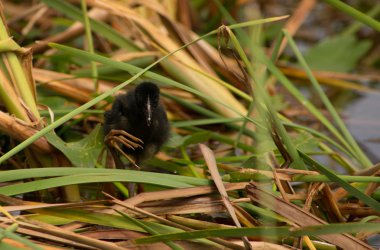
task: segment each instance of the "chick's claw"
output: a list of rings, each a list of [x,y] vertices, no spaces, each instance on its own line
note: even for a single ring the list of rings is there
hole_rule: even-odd
[[[143,141],[136,137],[130,134],[123,130],[111,130],[107,135],[105,138],[105,143],[109,146],[107,147],[113,148],[116,150],[126,158],[137,168],[140,168],[136,165],[135,160],[134,160],[127,154],[124,151],[121,146],[124,145],[124,146],[133,150],[139,148],[143,149]]]
[[[143,148],[143,141],[140,139],[134,136],[123,130],[111,130],[105,138],[105,142],[109,145],[113,146],[119,142],[121,144],[129,148],[134,150],[138,148],[144,149]]]

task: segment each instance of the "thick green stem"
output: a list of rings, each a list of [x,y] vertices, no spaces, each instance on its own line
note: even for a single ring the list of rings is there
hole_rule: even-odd
[[[11,72],[10,72],[13,76],[16,82],[15,83],[24,101],[33,114],[37,119],[40,117],[37,107],[35,99],[33,93],[32,86],[29,84],[26,76],[22,66],[19,60],[14,52],[6,52],[5,55],[9,63]],[[7,31],[6,27],[1,18],[0,21],[0,40],[5,40],[10,38]]]

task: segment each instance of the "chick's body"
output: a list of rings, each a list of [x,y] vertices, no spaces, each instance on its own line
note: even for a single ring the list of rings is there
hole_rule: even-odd
[[[113,130],[123,130],[143,141],[142,148],[131,149],[124,146],[122,148],[126,154],[134,157],[137,164],[138,163],[154,156],[169,137],[169,132],[170,128],[164,107],[162,105],[159,100],[159,89],[155,84],[148,82],[143,82],[134,89],[130,91],[126,94],[117,96],[112,106],[111,110],[105,112],[104,117],[105,117],[104,134],[106,135]]]

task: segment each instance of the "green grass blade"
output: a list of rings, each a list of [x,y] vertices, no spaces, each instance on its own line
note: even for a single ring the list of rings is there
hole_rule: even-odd
[[[338,126],[346,142],[344,143],[352,153],[356,155],[357,160],[364,166],[368,168],[373,165],[360,148],[357,143],[354,139],[337,112],[315,78],[310,68],[297,47],[293,39],[287,31],[283,29],[283,32],[287,39],[289,44],[296,56],[299,62],[306,72],[311,82],[313,87],[316,91],[321,99],[323,103],[332,116],[335,122]]]
[[[299,237],[307,235],[310,236],[316,236],[330,234],[355,233],[364,231],[369,232],[376,232],[380,231],[380,223],[341,223],[339,224],[333,224],[312,226],[297,228],[293,228],[285,226],[281,227],[267,227],[245,228],[223,229],[215,229],[192,231],[191,233],[187,232],[147,237],[136,239],[136,243],[141,244],[151,243],[172,240],[185,240],[209,237],[231,237],[254,236],[260,236],[264,234],[268,237],[288,237],[290,236]]]
[[[93,168],[83,168],[61,167],[53,167],[51,168],[38,168],[28,169],[12,170],[4,171],[0,172],[0,182],[5,182],[14,181],[32,178],[41,178],[61,176],[76,175],[90,174],[99,175],[125,175],[125,176],[138,174],[139,173],[147,175],[151,178],[164,179],[168,179],[193,185],[208,185],[210,181],[203,179],[199,179],[190,177],[168,174],[149,172],[142,172],[133,170],[117,169]]]
[[[344,35],[350,36],[348,35],[353,35],[357,32],[358,32],[361,27],[362,29],[363,23],[361,22],[355,22],[349,26],[341,35],[346,36]],[[366,13],[365,13],[366,15],[372,18],[377,16],[380,12],[380,5],[379,3],[375,5]]]
[[[360,21],[379,32],[380,32],[380,22],[369,16],[361,12],[339,0],[324,0],[324,1],[338,9],[343,12],[344,12],[359,21]]]
[[[171,188],[180,188],[193,187],[193,185],[182,181],[177,181],[175,180],[167,174],[162,174],[162,176],[152,175],[152,173],[140,171],[134,171],[134,173],[130,172],[128,174],[122,175],[120,173],[114,174],[105,173],[101,174],[96,173],[86,174],[77,174],[58,177],[21,183],[0,187],[0,193],[4,195],[13,195],[47,189],[50,188],[71,185],[75,184],[94,183],[117,182],[130,182],[151,184]],[[192,179],[201,185],[208,185],[210,181],[203,179]]]

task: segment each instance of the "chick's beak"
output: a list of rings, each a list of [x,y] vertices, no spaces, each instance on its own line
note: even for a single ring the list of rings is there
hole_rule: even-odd
[[[147,125],[150,126],[152,121],[152,110],[150,98],[148,95],[147,103],[146,103],[147,121]]]

